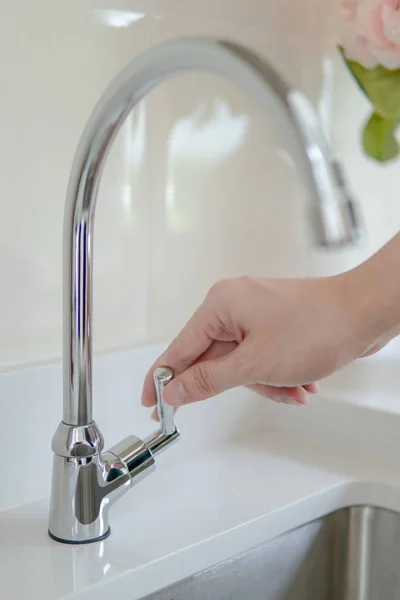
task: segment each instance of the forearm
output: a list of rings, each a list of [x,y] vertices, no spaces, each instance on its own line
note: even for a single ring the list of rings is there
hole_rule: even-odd
[[[360,266],[344,275],[345,280],[349,282],[348,291],[348,302],[353,304],[354,317],[360,334],[367,342],[374,343],[382,338],[396,336],[400,331],[400,232],[374,255]]]

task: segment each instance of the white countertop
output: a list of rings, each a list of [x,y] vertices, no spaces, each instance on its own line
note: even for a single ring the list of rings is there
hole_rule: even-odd
[[[183,440],[158,458],[156,472],[132,490],[113,507],[110,516],[112,535],[104,542],[83,546],[66,546],[52,541],[47,534],[48,500],[36,500],[15,508],[17,493],[6,489],[8,480],[14,488],[19,484],[22,501],[29,497],[23,478],[26,471],[32,489],[38,481],[37,494],[49,483],[49,452],[44,456],[33,447],[26,446],[24,465],[14,460],[9,436],[7,447],[0,448],[7,461],[3,468],[4,497],[10,502],[0,513],[0,597],[8,600],[72,598],[101,600],[124,595],[134,600],[335,509],[352,504],[366,503],[400,511],[400,416],[394,411],[348,404],[341,398],[317,397],[305,408],[264,402],[241,389],[214,400],[181,410],[178,423],[183,434]],[[105,391],[126,392],[121,373],[116,368],[132,370],[133,350],[122,355],[97,359],[109,363],[115,378]],[[0,398],[17,383],[21,387],[21,373],[0,383]],[[143,360],[134,355],[136,367],[141,376],[150,357],[147,350]],[[103,406],[100,393],[96,412],[111,412],[109,401]],[[136,418],[139,428],[151,429],[141,412]],[[36,429],[30,418],[21,428]],[[45,372],[32,370],[36,381]],[[103,367],[101,377],[110,378],[110,373]],[[107,437],[116,436],[111,426]],[[47,406],[45,401],[36,411],[44,410]],[[31,392],[35,385],[32,378],[29,383]],[[101,429],[108,426],[98,418]],[[104,390],[104,381],[99,381],[99,389]],[[117,422],[115,428],[124,429],[124,425]],[[44,369],[59,369],[55,365]],[[55,428],[51,418],[49,427]]]

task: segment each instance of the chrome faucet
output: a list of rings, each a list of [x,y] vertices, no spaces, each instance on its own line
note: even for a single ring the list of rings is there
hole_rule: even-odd
[[[174,424],[172,408],[163,403],[163,388],[174,375],[168,367],[156,370],[154,375],[160,418],[160,430],[143,441],[131,435],[104,453],[104,440],[92,416],[92,264],[93,232],[96,198],[103,168],[109,150],[124,119],[145,94],[168,77],[189,70],[210,71],[232,80],[259,100],[268,111],[277,103],[283,126],[290,125],[300,152],[299,156],[310,199],[310,214],[317,245],[328,247],[342,246],[356,242],[361,232],[355,205],[346,187],[340,165],[323,135],[313,106],[303,93],[290,87],[270,65],[244,47],[224,40],[194,37],[174,40],[162,43],[136,58],[118,75],[102,96],[83,131],[72,166],[66,199],[64,225],[63,283],[63,418],[52,439],[54,458],[49,526],[49,535],[57,541],[74,544],[94,542],[104,539],[109,533],[108,508],[126,491],[154,468],[156,455],[178,439],[180,434]]]

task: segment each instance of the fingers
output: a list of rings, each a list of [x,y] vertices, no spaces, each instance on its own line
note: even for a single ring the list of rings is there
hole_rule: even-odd
[[[246,356],[246,342],[244,342],[234,350],[218,358],[210,360],[202,360],[195,363],[171,381],[166,387],[164,393],[164,398],[167,403],[174,406],[195,402],[209,398],[230,389],[244,385],[250,382],[247,367],[247,362],[244,357]]]
[[[310,394],[317,394],[319,391],[319,385],[317,382],[313,382],[313,383],[303,385],[302,387]]]
[[[220,345],[210,348],[201,360],[197,362],[171,381],[165,388],[164,397],[166,402],[174,406],[178,406],[207,399],[227,390],[244,385],[266,397],[270,398],[278,402],[292,403],[302,405],[306,404],[309,394],[314,394],[318,392],[319,388],[317,383],[306,384],[302,386],[284,387],[276,387],[252,382],[251,373],[248,369],[249,362],[246,358],[246,340],[229,352],[224,354],[224,346]],[[231,342],[228,347],[233,348]]]
[[[177,375],[185,369],[181,367],[179,368],[171,366],[171,360],[168,356],[168,353],[173,344],[171,344],[170,348],[157,360],[148,373],[144,383],[142,397],[142,405],[149,407],[156,405],[156,398],[152,374],[154,369],[158,366],[167,366],[173,369],[175,375]],[[238,344],[236,342],[226,341],[220,341],[210,340],[210,346],[200,355],[201,361],[206,361],[225,356],[237,348]]]
[[[231,342],[213,341],[211,345],[201,356],[201,360],[210,360],[224,356],[235,350],[238,344],[235,342]],[[151,417],[154,421],[159,422],[159,418],[158,411],[157,407],[152,411]],[[177,408],[175,408],[176,413]]]
[[[172,369],[175,375],[181,373],[206,351],[213,341],[206,333],[203,321],[203,312],[200,307],[178,335],[171,343],[167,349],[157,360],[146,375],[143,387],[142,396],[142,405],[150,407],[156,404],[156,396],[153,381],[152,373],[157,366],[167,366]]]
[[[291,404],[300,406],[306,404],[308,398],[308,394],[315,394],[319,392],[319,387],[317,383],[313,383],[302,386],[294,387],[285,387],[281,388],[260,384],[251,384],[246,386],[247,388],[261,396],[277,403]],[[159,417],[157,408],[155,408],[152,413],[151,417],[154,421],[159,422]]]
[[[313,394],[317,393],[317,384],[312,384],[303,386],[289,387],[276,387],[260,384],[252,384],[247,386],[245,386],[259,395],[278,403],[283,403],[297,405],[306,405],[309,393]]]
[[[146,406],[154,406],[156,402],[152,373],[155,367],[162,365],[170,366],[176,375],[173,381],[165,387],[164,396],[165,401],[173,406],[177,406],[206,399],[229,389],[243,385],[259,394],[276,402],[289,403],[300,405],[307,403],[308,394],[316,394],[319,389],[317,382],[293,387],[278,387],[261,384],[252,384],[246,371],[246,364],[244,342],[240,346],[240,351],[237,343],[231,341],[223,342],[213,340],[206,336],[197,346],[197,353],[207,344],[207,348],[190,364],[194,354],[181,352],[178,356],[174,348],[178,339],[182,334],[184,341],[187,334],[186,327],[160,358],[155,363],[146,378],[143,391],[142,403]],[[151,416],[158,421],[157,408]]]

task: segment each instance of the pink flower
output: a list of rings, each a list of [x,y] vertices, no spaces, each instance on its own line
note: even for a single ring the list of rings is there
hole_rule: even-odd
[[[342,44],[347,58],[357,62],[367,68],[373,68],[380,65],[392,70],[400,68],[400,0],[340,0],[340,10],[342,25]]]

